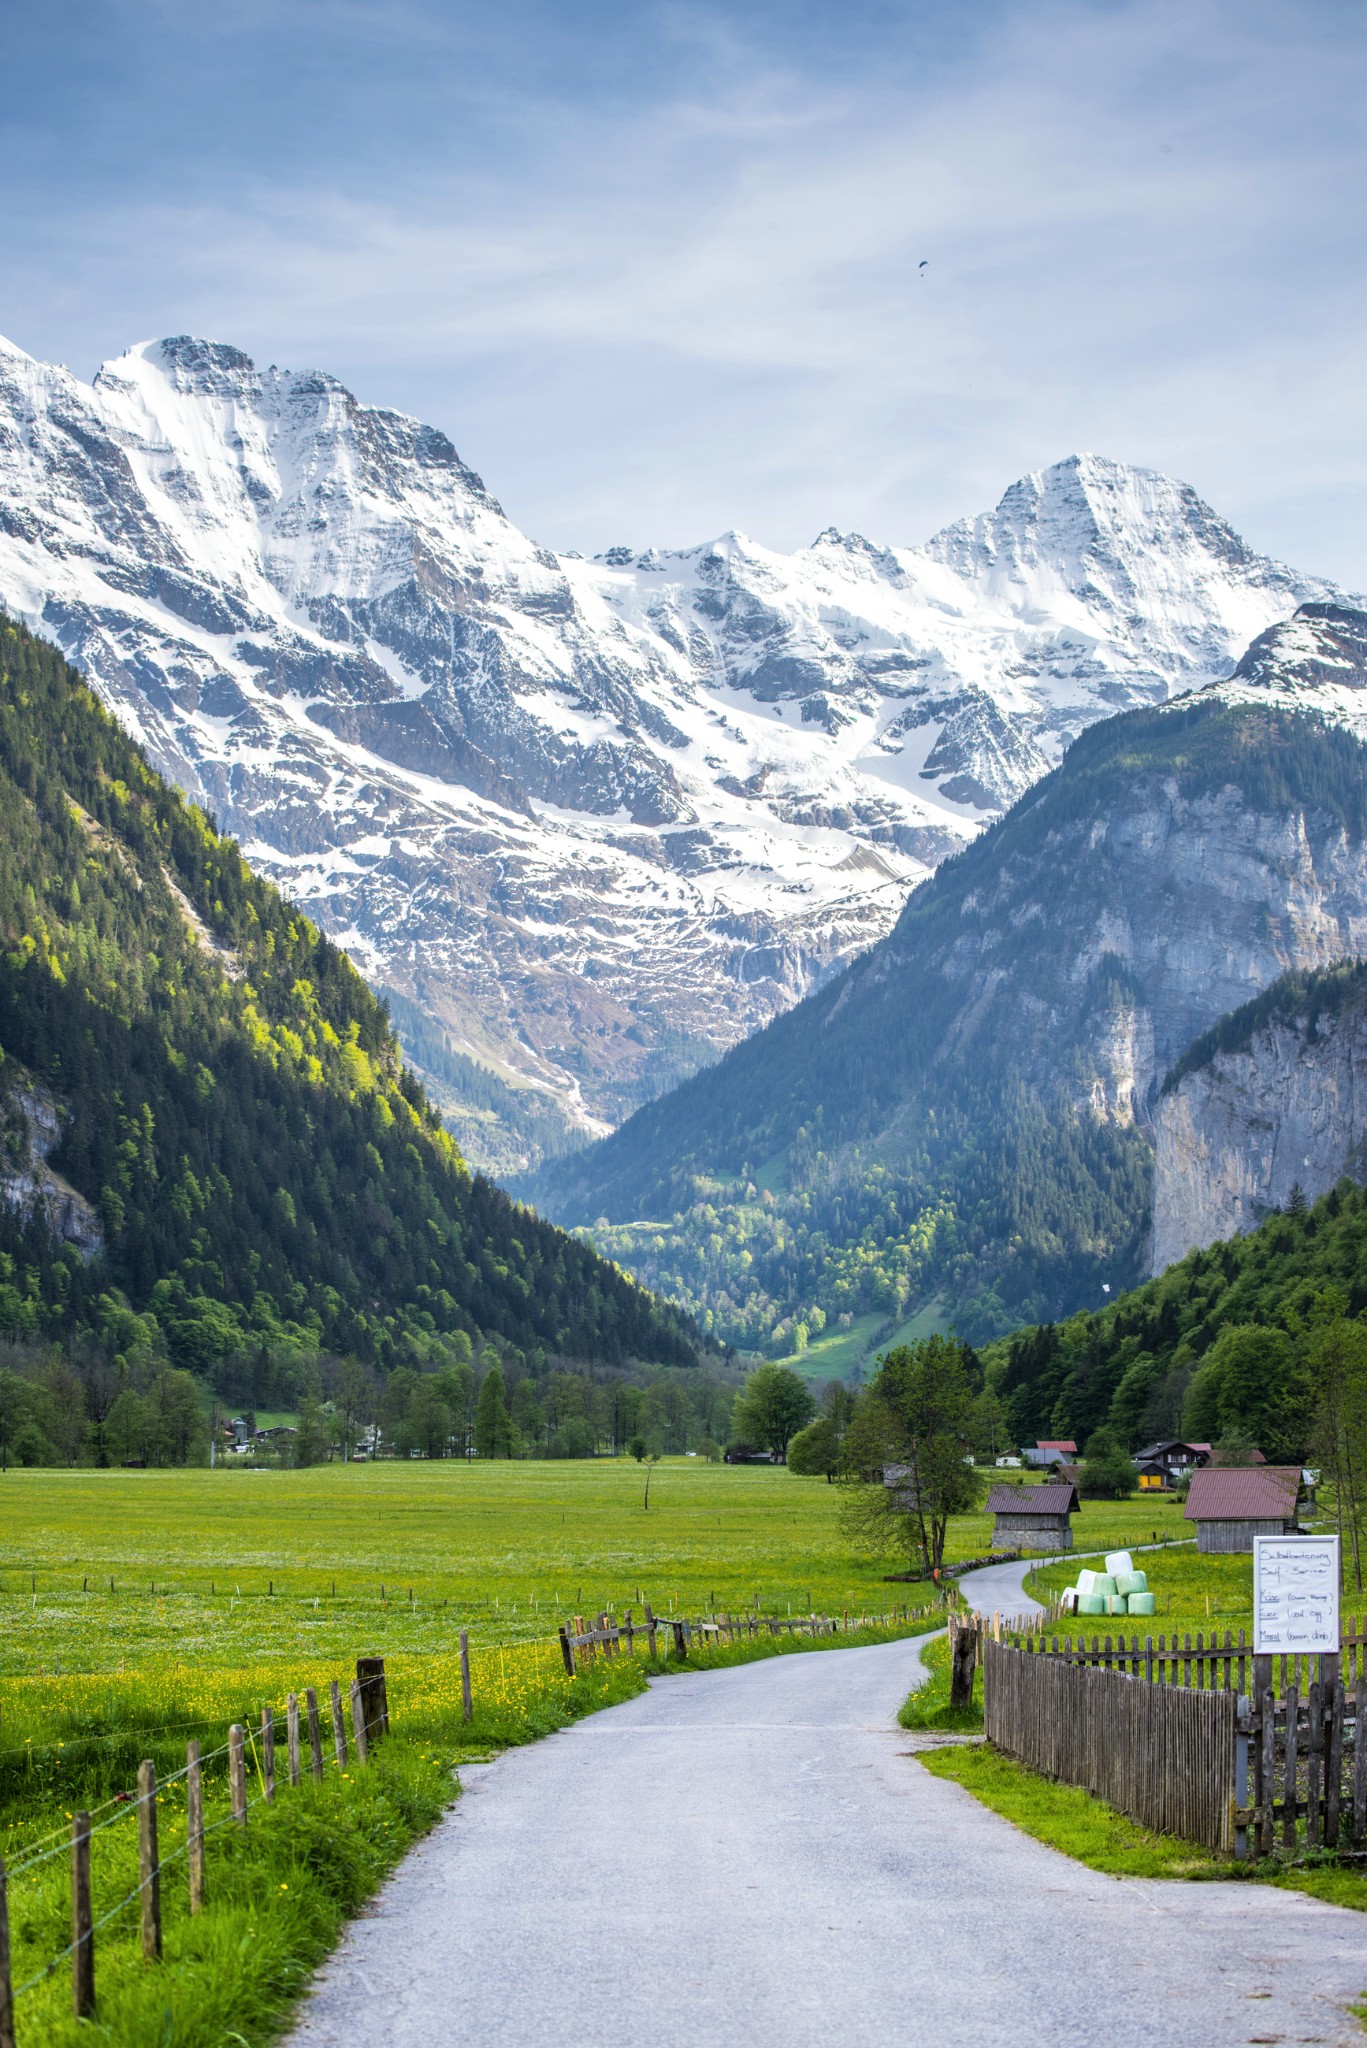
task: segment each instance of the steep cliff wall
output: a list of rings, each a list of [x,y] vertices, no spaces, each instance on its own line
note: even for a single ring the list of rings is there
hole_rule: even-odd
[[[1153,1221],[1148,1271],[1156,1274],[1191,1250],[1249,1230],[1272,1209],[1284,1206],[1296,1186],[1313,1200],[1346,1174],[1360,1179],[1367,1154],[1367,968],[1355,966],[1327,974],[1290,977],[1212,1032],[1180,1065],[1156,1105]]]

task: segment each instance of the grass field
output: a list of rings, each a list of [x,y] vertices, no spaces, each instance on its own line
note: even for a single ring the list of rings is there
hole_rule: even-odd
[[[655,1468],[646,1511],[644,1470],[633,1462],[335,1465],[310,1471],[12,1472],[0,1478],[0,1852],[10,1865],[16,1982],[22,1983],[63,1946],[68,1899],[63,1832],[78,1805],[111,1824],[96,1842],[96,1915],[128,1898],[133,1831],[121,1802],[146,1756],[164,1778],[183,1762],[189,1734],[217,1749],[231,1720],[255,1728],[263,1705],[282,1708],[286,1694],[350,1679],[358,1653],[384,1653],[395,1728],[369,1772],[342,1774],[328,1753],[324,1785],[285,1792],[245,1830],[214,1833],[209,1912],[194,1921],[185,1909],[183,1861],[168,1879],[167,1966],[150,1975],[138,1960],[136,1902],[122,1904],[99,1936],[99,2039],[131,2047],[156,2038],[175,2048],[267,2042],[340,1925],[452,1796],[459,1762],[534,1737],[641,1688],[643,1662],[601,1659],[571,1680],[553,1634],[567,1614],[651,1604],[661,1613],[758,1604],[770,1612],[935,1606],[931,1589],[882,1584],[882,1567],[852,1560],[837,1527],[837,1489],[768,1467],[728,1468],[680,1458]],[[71,1995],[61,1970],[21,1999],[19,2047],[94,2038],[68,2018]],[[161,1800],[162,1856],[184,1849],[184,1791],[173,1784]],[[458,1641],[467,1626],[473,1638],[473,1721],[462,1720]],[[222,1755],[208,1767],[206,1795],[211,1823],[227,1818]],[[782,1647],[765,1639],[696,1659],[723,1663]],[[233,1982],[251,1951],[250,1993]],[[259,1785],[259,1755],[252,1747],[248,1779]],[[28,1861],[50,1837],[50,1860]]]
[[[756,1605],[771,1613],[890,1608],[907,1594],[883,1580],[897,1562],[854,1557],[838,1525],[840,1489],[775,1468],[714,1466],[697,1459],[672,1459],[654,1469],[646,1511],[644,1469],[628,1460],[483,1463],[396,1461],[295,1471],[10,1471],[0,1481],[5,1547],[0,1567],[0,1675],[128,1670],[169,1658],[197,1668],[354,1654],[361,1647],[425,1654],[452,1650],[462,1626],[480,1643],[545,1637],[569,1613],[652,1605],[658,1613]],[[1074,1527],[1079,1551],[1186,1533],[1171,1506],[1085,1503]],[[987,1552],[991,1520],[978,1513],[954,1521],[947,1554],[951,1560]]]

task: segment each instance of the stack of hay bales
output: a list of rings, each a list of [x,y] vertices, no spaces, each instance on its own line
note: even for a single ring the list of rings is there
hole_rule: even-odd
[[[1104,1571],[1081,1570],[1076,1583],[1061,1596],[1062,1611],[1078,1614],[1149,1616],[1155,1614],[1155,1596],[1149,1591],[1146,1574],[1135,1570],[1128,1550],[1106,1554]]]

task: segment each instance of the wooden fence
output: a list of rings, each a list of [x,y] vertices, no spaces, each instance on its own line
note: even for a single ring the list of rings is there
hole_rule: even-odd
[[[1283,1656],[1256,1660],[1245,1631],[1203,1631],[1140,1636],[1135,1634],[1065,1637],[1047,1634],[1044,1628],[1054,1617],[1048,1615],[995,1625],[991,1631],[999,1640],[1009,1636],[1017,1647],[1038,1654],[1146,1678],[1149,1682],[1256,1693],[1272,1683],[1282,1695],[1294,1683],[1304,1695],[1311,1682],[1326,1684],[1336,1661],[1339,1684],[1355,1693],[1367,1673],[1367,1619],[1350,1616],[1343,1626],[1339,1657]]]
[[[220,1747],[204,1754],[198,1739],[188,1742],[185,1768],[159,1781],[153,1760],[139,1766],[136,1796],[120,1795],[105,1804],[116,1809],[93,1824],[89,1811],[71,1815],[70,1843],[72,1942],[23,1983],[13,1986],[8,1901],[9,1883],[68,1851],[66,1841],[52,1838],[8,1867],[0,1860],[0,2048],[16,2048],[16,2002],[71,1959],[73,2016],[82,2021],[95,2013],[97,1932],[137,1902],[143,1957],[152,1964],[162,1959],[162,1877],[184,1856],[190,1913],[201,1913],[206,1899],[206,1842],[221,1827],[246,1828],[250,1807],[275,1800],[278,1788],[277,1739],[283,1735],[285,1780],[293,1788],[307,1775],[316,1783],[324,1778],[323,1718],[315,1689],[307,1688],[302,1698],[289,1692],[284,1714],[263,1707],[259,1729],[234,1723]],[[390,1729],[384,1658],[360,1657],[345,1705],[338,1680],[331,1681],[328,1704],[329,1734],[338,1769],[345,1769],[349,1760],[347,1718],[358,1764],[368,1764],[371,1746]],[[92,1837],[135,1816],[138,1842],[138,1884],[96,1919],[92,1907]],[[168,1852],[159,1843],[158,1798],[181,1778],[186,1784],[186,1838],[179,1847]],[[207,1826],[204,1819],[204,1767],[226,1757],[229,1812]],[[258,1790],[249,1798],[247,1753],[250,1745]]]
[[[1175,1824],[1170,1830],[1242,1857],[1328,1848],[1367,1852],[1367,1625],[1355,1616],[1346,1621],[1338,1654],[1311,1656],[1256,1656],[1245,1632],[1113,1636],[1067,1639],[1032,1631],[1028,1621],[1005,1643],[1000,1627],[983,1632],[984,1698],[988,1736],[1007,1752],[1066,1782],[1083,1785],[1147,1824],[1170,1831],[1150,1816],[1176,1801],[1181,1812],[1202,1807],[1209,1781],[1211,1724],[1199,1719],[1143,1720],[1165,1709],[1112,1706],[1122,1680],[1140,1697],[1223,1701],[1225,1824],[1216,1838],[1212,1806],[1198,1832]],[[1143,1737],[1129,1761],[1101,1761],[1119,1737],[1108,1715],[1140,1715],[1134,1727],[1168,1731]],[[1141,1792],[1129,1772],[1160,1773],[1171,1784]],[[1039,1721],[1046,1714],[1059,1714],[1075,1726],[1050,1738]],[[1121,1791],[1105,1791],[1098,1780],[1108,1771]],[[951,1617],[951,1630],[973,1625],[967,1617]],[[1101,1691],[1085,1689],[1087,1679],[1104,1681]],[[1054,1677],[1012,1676],[1019,1669]]]
[[[874,1615],[844,1610],[839,1616],[771,1617],[752,1612],[741,1615],[719,1613],[695,1619],[656,1616],[647,1603],[643,1622],[635,1622],[630,1608],[620,1620],[601,1612],[588,1627],[580,1615],[560,1627],[559,1637],[566,1673],[575,1676],[583,1659],[597,1655],[635,1655],[638,1642],[645,1645],[652,1661],[664,1651],[685,1660],[692,1649],[754,1640],[764,1636],[828,1636],[864,1630],[903,1627],[924,1614],[929,1624],[939,1625],[937,1610],[903,1606]]]
[[[1236,1735],[1236,1696],[1229,1692],[1147,1684],[1123,1674],[1048,1656],[1035,1656],[989,1638],[983,1644],[985,1730],[990,1741],[1005,1753],[1059,1781],[1085,1789],[1158,1832],[1177,1835],[1219,1852],[1233,1848],[1233,1788]]]

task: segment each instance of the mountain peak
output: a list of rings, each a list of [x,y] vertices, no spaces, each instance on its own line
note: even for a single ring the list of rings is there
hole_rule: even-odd
[[[1301,604],[1290,618],[1275,623],[1253,640],[1229,678],[1207,685],[1207,692],[1230,702],[1268,702],[1292,708],[1314,708],[1360,732],[1367,732],[1367,611],[1351,603],[1318,600]]]

